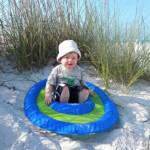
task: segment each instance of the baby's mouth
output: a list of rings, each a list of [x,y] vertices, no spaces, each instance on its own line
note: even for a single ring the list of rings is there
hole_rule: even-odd
[[[68,64],[68,66],[72,66],[74,64]]]

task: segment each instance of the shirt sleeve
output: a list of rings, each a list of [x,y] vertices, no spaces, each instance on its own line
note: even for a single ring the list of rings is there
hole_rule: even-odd
[[[81,84],[84,85],[86,81],[87,82],[89,79],[88,75],[85,70],[82,70],[81,75]]]
[[[53,68],[55,69],[52,69],[51,73],[49,75],[47,80],[47,84],[52,85],[56,85],[57,83],[57,68]]]

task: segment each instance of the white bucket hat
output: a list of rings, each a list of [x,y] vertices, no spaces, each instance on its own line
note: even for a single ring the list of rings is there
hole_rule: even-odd
[[[67,54],[71,52],[74,52],[78,54],[79,56],[79,60],[81,58],[81,54],[80,50],[79,50],[77,45],[75,41],[71,40],[67,40],[63,41],[63,42],[59,44],[59,54],[57,56],[57,61],[60,62],[60,59]]]

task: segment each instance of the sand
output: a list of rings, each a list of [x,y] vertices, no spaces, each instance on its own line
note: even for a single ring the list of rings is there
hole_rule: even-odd
[[[47,78],[48,75],[53,66],[49,64],[49,65],[38,71],[27,71],[20,74],[13,65],[9,62],[2,58],[0,58],[0,150],[82,150],[146,150],[150,149],[150,83],[142,80],[140,80],[128,89],[124,86],[113,82],[109,90],[110,95],[116,105],[120,115],[120,119],[113,129],[107,132],[103,133],[96,134],[88,136],[67,136],[61,135],[44,130],[39,128],[35,126],[28,120],[24,114],[23,107],[24,99],[25,95],[28,90],[32,85],[40,80]],[[86,65],[82,65],[83,68],[87,70],[88,76],[88,80],[99,86],[100,88],[105,89],[102,80],[98,78],[93,68]]]

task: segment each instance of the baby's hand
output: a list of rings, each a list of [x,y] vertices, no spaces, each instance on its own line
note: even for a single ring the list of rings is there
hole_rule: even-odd
[[[51,95],[50,93],[46,93],[45,96],[45,101],[46,105],[48,105],[52,102]]]

